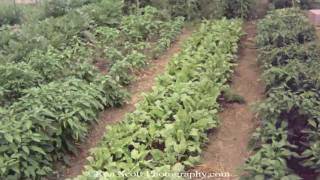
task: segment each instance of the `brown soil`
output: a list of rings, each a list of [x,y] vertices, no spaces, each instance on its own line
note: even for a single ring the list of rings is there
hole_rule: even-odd
[[[248,147],[248,144],[252,136],[252,134],[258,125],[258,120],[252,108],[253,105],[264,98],[264,86],[260,79],[260,70],[257,61],[257,51],[255,46],[256,26],[256,21],[245,22],[244,29],[247,35],[241,39],[241,46],[234,75],[232,79],[231,88],[234,92],[242,96],[246,102],[245,104],[228,104],[219,115],[221,122],[220,126],[209,138],[209,142],[202,156],[202,164],[189,171],[191,172],[224,173],[229,173],[227,174],[216,174],[221,177],[224,176],[224,179],[239,179],[239,170],[251,153]],[[256,17],[260,17],[266,12],[267,0],[262,0],[258,6]],[[218,177],[210,179],[219,179]],[[230,178],[225,177],[230,175]]]
[[[124,118],[125,114],[134,111],[135,105],[139,100],[141,98],[141,94],[145,92],[151,91],[153,86],[155,83],[155,77],[164,72],[166,67],[173,55],[180,51],[181,46],[183,41],[184,41],[191,35],[192,31],[190,30],[184,29],[182,33],[176,41],[168,51],[163,55],[154,61],[150,62],[150,67],[143,70],[139,72],[135,82],[129,87],[129,91],[131,95],[131,100],[125,105],[120,108],[112,108],[107,110],[102,113],[99,122],[91,128],[91,130],[85,143],[79,145],[80,152],[79,152],[78,156],[72,158],[70,168],[66,169],[64,173],[63,172],[63,177],[67,178],[71,178],[81,174],[82,171],[87,162],[86,158],[89,156],[89,150],[94,147],[96,147],[101,140],[106,132],[106,126],[116,123],[120,121]]]

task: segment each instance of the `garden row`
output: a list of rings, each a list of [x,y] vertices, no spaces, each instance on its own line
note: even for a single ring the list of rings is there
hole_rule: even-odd
[[[163,179],[159,177],[146,177],[146,176],[158,173],[180,173],[195,165],[200,159],[202,145],[207,141],[207,134],[210,129],[215,128],[219,125],[218,117],[219,105],[217,101],[223,89],[229,87],[226,83],[230,77],[234,64],[234,56],[238,48],[238,42],[242,34],[242,24],[240,20],[228,20],[224,19],[216,21],[206,21],[202,23],[200,29],[187,41],[179,54],[173,58],[164,74],[157,78],[157,83],[152,92],[146,95],[138,105],[135,111],[127,115],[123,121],[107,128],[106,134],[100,144],[92,150],[88,165],[82,175],[76,178],[80,180],[93,179],[135,179],[129,175],[138,173],[148,179]],[[171,179],[181,179],[176,176]]]
[[[0,26],[11,25],[32,22],[45,19],[44,18],[61,16],[75,9],[88,4],[92,3],[96,3],[101,0],[45,0],[36,4],[16,4],[10,0],[5,0],[2,2],[0,2]]]
[[[174,0],[167,1],[151,0],[141,0],[137,1],[133,0],[125,0],[125,10],[127,6],[128,7],[138,5],[142,7],[148,5],[156,7],[160,9],[165,9],[167,13],[173,16],[182,16],[189,20],[199,19],[201,18],[206,19],[215,18],[219,19],[223,17],[234,18],[238,17],[245,18],[249,16],[251,9],[255,3],[254,0],[213,0],[215,1],[209,0]]]
[[[262,120],[261,128],[254,134],[255,146],[256,153],[248,159],[244,168],[247,173],[245,178],[252,179],[301,179],[299,178],[313,179],[315,174],[320,170],[320,71],[320,48],[317,44],[317,40],[314,27],[308,21],[308,20],[300,10],[296,9],[282,9],[272,11],[262,20],[258,23],[258,31],[257,42],[259,49],[259,61],[264,69],[263,78],[266,85],[267,98],[262,103],[258,105],[257,110]]]
[[[160,9],[164,9],[166,13],[175,17],[180,16],[187,18],[189,20],[199,18],[219,18],[226,16],[230,18],[235,17],[241,17],[246,18],[248,16],[254,1],[252,0],[217,0],[213,1],[209,0],[187,0],[183,1],[179,0],[162,1],[154,0],[119,0],[118,2],[124,2],[123,12],[128,13],[138,7],[152,6]],[[0,2],[0,26],[5,25],[10,25],[33,22],[45,19],[45,18],[61,16],[69,12],[88,4],[101,2],[103,0],[42,0],[35,5],[29,5],[21,4],[14,5],[13,0],[4,0],[4,2]]]
[[[95,18],[85,13],[88,7],[84,7],[84,11],[72,13],[60,18],[50,19],[34,24],[27,24],[21,28],[21,30],[15,33],[3,31],[2,33],[8,33],[7,38],[3,43],[0,69],[0,73],[3,78],[0,82],[1,86],[0,93],[0,104],[4,106],[10,105],[25,94],[24,90],[36,86],[54,81],[61,80],[71,76],[89,81],[95,73],[95,69],[91,64],[97,61],[102,62],[108,66],[105,70],[121,84],[128,84],[131,78],[130,73],[133,69],[141,67],[147,63],[146,59],[152,58],[158,55],[167,48],[181,30],[183,23],[183,18],[177,18],[171,21],[169,17],[163,17],[159,11],[152,7],[148,7],[138,10],[137,14],[121,17],[121,4],[111,5],[112,0],[106,0],[106,5],[111,9],[105,13],[101,11],[99,17],[105,16],[106,19],[113,18],[108,14],[113,11],[114,17],[119,16],[120,23],[112,27],[102,24],[98,21],[94,21]],[[93,7],[89,12],[94,11],[96,14],[97,10]]]
[[[304,9],[307,9],[311,7],[313,2],[315,1],[313,0],[269,0],[270,2],[270,4],[271,8],[276,9],[287,8],[292,7],[296,7],[298,6]]]
[[[1,78],[0,85],[0,177],[4,179],[38,179],[42,176],[52,173],[52,166],[54,161],[61,160],[68,161],[68,153],[77,151],[74,144],[84,139],[90,124],[95,122],[99,112],[108,107],[120,105],[124,103],[128,95],[123,89],[121,85],[130,83],[133,71],[144,66],[150,58],[157,56],[168,47],[179,33],[183,25],[183,18],[172,19],[154,8],[148,7],[137,10],[134,14],[123,16],[122,11],[123,2],[115,0],[104,0],[100,2],[86,5],[79,9],[71,11],[62,17],[52,18],[29,24],[23,24],[18,31],[5,30],[1,31],[0,53],[0,72]],[[106,73],[100,73],[93,64],[96,61],[102,61],[107,64]]]

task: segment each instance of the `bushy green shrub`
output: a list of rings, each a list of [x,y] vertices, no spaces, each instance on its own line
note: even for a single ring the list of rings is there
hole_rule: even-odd
[[[33,87],[42,82],[44,80],[41,76],[37,71],[33,70],[31,66],[25,63],[11,64],[13,63],[8,63],[4,64],[0,64],[0,76],[2,77],[0,80],[0,105],[5,105],[10,104],[10,102],[14,99],[21,97],[22,93],[22,90]]]
[[[276,9],[285,8],[291,7],[294,6],[298,7],[299,6],[304,9],[306,9],[310,7],[310,3],[314,0],[271,0],[271,7]]]
[[[25,92],[25,96],[11,106],[0,119],[0,125],[1,129],[0,134],[0,162],[1,166],[0,175],[1,179],[36,179],[52,172],[52,162],[58,159],[66,159],[65,155],[66,151],[75,153],[76,149],[74,142],[82,141],[88,131],[88,125],[96,121],[99,112],[106,107],[115,106],[123,103],[126,95],[114,81],[109,77],[100,77],[91,83],[76,79],[70,79],[63,82],[55,82],[36,88],[29,89]]]
[[[69,10],[68,4],[66,0],[49,0],[51,1],[47,1],[45,5],[45,13],[47,17],[51,17],[52,16],[54,17],[61,16],[67,13]]]
[[[143,0],[139,2],[139,6],[142,7],[146,6],[151,5],[160,9],[165,9],[170,15],[175,17],[180,16],[184,17],[188,20],[203,18],[220,18],[226,16],[231,18],[236,17],[240,17],[244,18],[248,17],[252,6],[254,2],[253,0],[165,0],[161,1],[153,0]],[[126,0],[125,3],[126,11],[132,6],[136,6],[138,1]]]
[[[117,0],[101,0],[101,2],[97,3],[90,4],[86,6],[83,7],[80,11],[84,12],[82,13],[87,13],[95,23],[95,24],[113,26],[113,27],[119,25],[120,22],[123,15],[122,11],[123,5],[123,1]]]
[[[257,153],[250,158],[244,167],[248,179],[299,179],[305,175],[300,173],[308,169],[309,175],[316,172],[319,167],[319,146],[318,148],[320,133],[319,129],[320,119],[320,63],[319,59],[320,53],[320,49],[317,43],[314,28],[308,21],[303,13],[295,9],[290,8],[272,11],[258,26],[258,33],[257,42],[259,46],[259,61],[264,67],[263,79],[266,85],[267,98],[256,108],[263,123],[256,136],[260,144],[256,147]],[[281,138],[277,137],[280,132],[283,134]],[[301,177],[296,176],[295,174],[301,175]]]
[[[230,18],[234,18],[238,17],[243,18],[247,18],[249,15],[252,9],[254,2],[254,0],[226,0],[227,4],[225,8],[225,15]]]
[[[280,122],[280,124],[277,128],[274,124],[279,124],[275,120],[271,120],[267,122],[263,126],[263,127],[258,129],[254,134],[254,138],[258,151],[247,160],[243,168],[248,174],[240,178],[243,180],[260,179],[283,179],[298,180],[300,179],[292,170],[287,167],[287,159],[291,157],[298,155],[289,149],[295,147],[288,142],[287,122]]]
[[[22,14],[20,8],[16,7],[11,4],[7,3],[1,3],[0,6],[1,6],[0,11],[0,26],[5,25],[12,25],[20,23],[20,22],[22,18]]]
[[[47,0],[43,3],[45,3],[44,7],[45,11],[45,16],[48,17],[56,17],[61,16],[65,14],[74,9],[90,3],[93,3],[101,1],[102,0]]]
[[[297,9],[293,8],[283,9],[272,11],[262,20],[258,24],[258,29],[259,33],[257,37],[257,45],[260,47],[264,47],[269,45],[275,47],[282,47],[291,44],[298,43],[302,44],[306,42],[314,40],[316,36],[314,27],[310,24],[308,19],[304,16],[303,16],[301,11]]]
[[[270,46],[264,47],[259,49],[259,52],[258,59],[262,66],[263,65],[265,69],[268,69],[272,67],[282,66],[288,64],[290,60],[298,60],[305,63],[310,63],[310,62],[320,58],[320,48],[318,44],[314,42],[310,42],[312,43],[302,44],[294,44],[279,48],[274,48]]]

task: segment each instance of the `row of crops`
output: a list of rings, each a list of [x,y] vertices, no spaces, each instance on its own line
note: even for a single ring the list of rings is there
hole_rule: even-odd
[[[152,92],[146,95],[142,101],[137,105],[137,109],[132,113],[128,114],[124,120],[120,123],[109,127],[100,145],[93,149],[86,169],[82,175],[76,178],[80,180],[95,179],[126,179],[131,174],[138,173],[148,179],[148,174],[175,173],[183,172],[200,161],[201,146],[207,141],[207,131],[219,125],[218,117],[219,105],[217,100],[222,90],[228,86],[226,83],[230,77],[234,64],[234,56],[238,48],[238,42],[242,34],[242,22],[238,20],[228,20],[224,19],[217,21],[205,21],[186,43],[179,54],[173,58],[164,74],[158,77],[156,85]],[[171,179],[180,179],[178,174]],[[153,179],[162,179],[162,177],[149,177]]]
[[[71,10],[64,15],[55,18],[51,17],[41,21],[23,24],[17,30],[5,29],[0,30],[0,168],[0,179],[38,179],[51,173],[54,161],[61,160],[67,162],[68,158],[67,154],[71,152],[76,153],[75,143],[83,140],[87,133],[89,125],[96,121],[99,112],[106,108],[121,105],[126,101],[128,94],[122,86],[129,84],[134,78],[132,72],[145,66],[148,62],[147,60],[159,56],[171,43],[180,32],[183,25],[183,17],[171,18],[155,8],[147,6],[127,15],[122,14],[123,2],[115,0],[102,0],[101,2],[85,5],[78,9]],[[105,64],[102,74],[94,64],[99,62]]]
[[[268,1],[272,4],[270,4],[270,7],[273,8],[277,9],[290,7],[297,6],[301,7],[303,9],[307,9],[311,8],[312,4],[313,3],[317,1],[315,0],[270,0]]]
[[[168,1],[150,0],[118,0],[124,2],[123,12],[128,13],[137,8],[148,6],[153,6],[163,10],[167,14],[171,15],[175,17],[182,16],[188,19],[188,20],[202,18],[219,18],[226,16],[230,18],[235,17],[241,17],[246,18],[248,16],[254,0],[214,0],[216,1],[208,0],[172,0]],[[14,5],[14,0],[2,0],[0,3],[0,26],[7,25],[12,25],[37,21],[50,17],[56,17],[61,16],[75,9],[91,3],[97,3],[102,0],[38,0],[38,3],[32,5],[18,4]]]
[[[257,109],[262,120],[262,127],[258,129],[254,136],[256,153],[248,159],[244,167],[247,179],[290,179],[290,180],[303,178],[308,179],[313,179],[315,174],[319,173],[320,167],[320,76],[319,70],[320,66],[320,48],[317,44],[318,40],[316,37],[315,30],[301,11],[293,8],[272,11],[262,20],[258,23],[258,29],[257,42],[259,50],[259,61],[264,69],[263,78],[266,85],[267,98],[257,107]]]
[[[62,16],[75,9],[91,3],[96,3],[101,1],[99,0],[41,0],[34,4],[18,4],[11,0],[3,0],[0,3],[1,8],[0,9],[0,26],[14,25],[24,23],[28,23],[35,22],[40,20],[44,20],[45,18]]]

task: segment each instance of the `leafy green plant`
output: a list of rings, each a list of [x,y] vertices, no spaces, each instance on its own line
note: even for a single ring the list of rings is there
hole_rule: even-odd
[[[0,84],[0,104],[3,105],[7,105],[11,103],[8,103],[14,99],[21,97],[23,89],[30,88],[34,86],[43,81],[43,79],[40,74],[27,64],[23,63],[18,63],[20,64],[4,64],[0,66],[0,74],[2,78],[1,77]]]
[[[256,132],[254,138],[259,145],[254,147],[258,152],[249,159],[244,167],[248,178],[273,179],[298,179],[304,175],[300,171],[308,170],[309,174],[315,173],[319,165],[319,151],[318,144],[320,135],[318,128],[319,121],[320,103],[319,64],[319,48],[315,42],[308,42],[315,40],[314,31],[313,27],[299,11],[291,8],[273,11],[258,25],[258,30],[259,34],[257,40],[259,47],[259,61],[265,67],[263,77],[267,87],[267,97],[257,108],[259,115],[263,121],[263,127]],[[260,161],[269,163],[257,164]],[[296,172],[299,176],[294,175]]]
[[[93,83],[88,83],[84,81],[75,79],[70,79],[64,82],[55,82],[36,88],[28,89],[20,100],[8,108],[0,122],[1,129],[0,134],[0,163],[1,165],[0,178],[27,179],[34,179],[46,175],[52,171],[52,164],[54,160],[61,159],[67,161],[67,157],[63,153],[69,151],[76,153],[76,148],[73,143],[83,140],[88,130],[88,124],[95,122],[99,111],[106,107],[115,106],[123,103],[126,95],[110,77],[98,77]]]
[[[78,11],[80,11],[89,15],[91,19],[96,23],[94,24],[102,25],[113,26],[118,26],[121,19],[123,15],[122,12],[123,5],[123,1],[115,0],[101,0],[101,2],[90,4],[85,6]]]
[[[242,168],[246,173],[240,178],[243,179],[273,179],[293,179],[295,180],[302,179],[291,170],[287,166],[287,159],[299,155],[290,150],[296,147],[289,143],[288,140],[287,123],[283,121],[271,120],[264,123],[261,128],[257,129],[253,136],[253,140],[255,144],[254,149],[257,149],[257,152],[249,158],[247,160],[245,164]],[[278,126],[277,128],[275,125],[276,123]]]
[[[104,0],[103,1],[86,5],[78,9],[72,9],[68,7],[65,15],[54,18],[49,18],[42,21],[23,24],[20,28],[15,31],[6,27],[1,29],[0,44],[0,59],[2,64],[0,71],[4,77],[0,91],[1,105],[7,106],[0,109],[0,179],[38,179],[51,173],[53,162],[57,160],[68,162],[67,152],[77,153],[75,143],[80,142],[85,138],[90,124],[95,122],[99,111],[105,108],[122,105],[129,96],[119,84],[129,84],[133,77],[131,72],[146,65],[148,57],[144,52],[149,48],[153,48],[148,41],[156,41],[166,42],[162,49],[168,48],[180,31],[183,25],[182,18],[171,19],[150,6],[140,10],[140,14],[131,15],[143,20],[137,27],[135,23],[128,23],[126,27],[129,31],[123,31],[121,23],[125,24],[125,17],[122,22],[122,1]],[[107,75],[102,76],[92,64],[91,57],[100,52],[111,63]],[[137,38],[131,35],[130,30],[143,34],[143,38]],[[195,160],[191,158],[190,163]]]
[[[229,77],[232,72],[232,59],[237,47],[237,43],[242,35],[241,30],[241,21],[237,20],[229,21],[224,19],[219,21],[209,22],[204,22],[201,26],[200,30],[191,37],[186,43],[181,53],[174,57],[169,66],[166,73],[158,78],[154,91],[149,94],[145,95],[144,99],[137,105],[137,109],[132,113],[128,114],[124,121],[116,125],[109,127],[108,131],[100,145],[92,151],[89,164],[86,169],[83,175],[75,179],[89,179],[102,177],[107,173],[128,172],[143,172],[147,171],[158,172],[180,172],[193,165],[200,160],[201,144],[207,141],[207,131],[218,126],[217,114],[219,106],[217,100]]]
[[[0,12],[0,26],[5,25],[12,25],[20,23],[20,22],[22,18],[22,14],[20,9],[16,7],[12,6],[14,5],[9,3],[3,3],[3,1],[0,5],[1,5]]]
[[[252,0],[228,0],[227,2],[226,11],[225,9],[227,17],[234,18],[234,17],[247,18],[249,15],[251,11],[252,5],[253,7],[254,1]]]
[[[158,29],[159,23],[159,21],[155,21],[156,19],[159,15],[159,13],[156,8],[154,8],[149,6],[142,9],[137,12],[137,15],[132,15],[126,16],[122,19],[120,29],[125,33],[126,37],[130,38],[129,40],[133,42],[139,42],[139,41],[148,39],[148,37],[152,36],[155,31],[155,29]]]
[[[220,99],[224,102],[229,103],[237,103],[244,104],[246,102],[243,96],[240,95],[234,92],[228,87],[224,89],[222,93],[222,98]]]
[[[297,60],[302,62],[305,63],[309,63],[314,60],[319,58],[320,53],[320,49],[316,42],[312,42],[311,43],[303,44],[292,44],[284,47],[278,48],[273,48],[269,46],[262,48],[259,49],[259,55],[258,59],[261,65],[263,65],[265,69],[268,69],[272,67],[284,66],[289,63],[289,61],[293,60]]]
[[[262,20],[258,24],[258,29],[259,33],[257,37],[257,46],[262,47],[269,45],[275,47],[282,47],[287,45],[296,43],[297,44],[302,44],[314,40],[316,36],[314,28],[309,22],[309,21],[299,10],[294,8],[288,9],[283,9],[272,11]]]
[[[306,160],[302,161],[302,165],[306,167],[308,167],[315,170],[317,172],[319,172],[320,162],[319,164],[320,152],[320,142],[318,141],[316,141],[310,145],[308,149],[303,152],[301,157],[304,158],[306,158]]]
[[[48,17],[56,17],[61,16],[76,8],[86,5],[86,4],[98,2],[98,0],[47,0],[43,3],[45,4],[44,6],[45,16]]]
[[[310,2],[311,4],[312,0],[271,0],[271,7],[277,9],[282,8],[286,8],[295,6],[296,7],[300,6],[302,8],[306,9],[310,7]]]
[[[240,179],[283,179],[298,180],[302,179],[291,171],[293,170],[288,169],[286,163],[286,158],[295,155],[291,151],[285,148],[287,143],[285,139],[281,141],[274,141],[269,144],[264,144],[259,151],[257,151],[255,155],[251,156],[247,161],[243,169],[251,175],[244,176]]]

